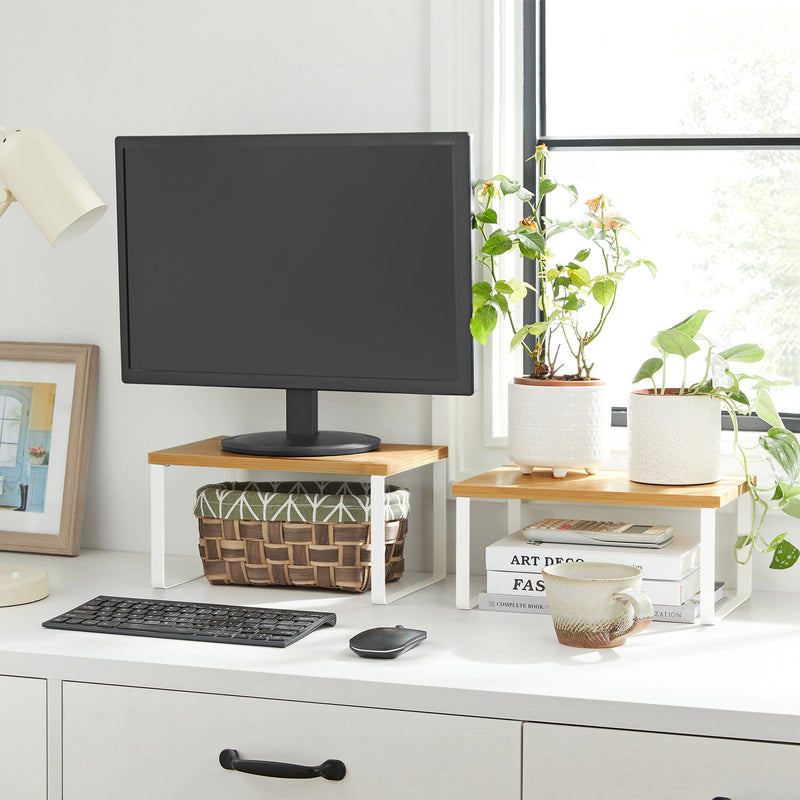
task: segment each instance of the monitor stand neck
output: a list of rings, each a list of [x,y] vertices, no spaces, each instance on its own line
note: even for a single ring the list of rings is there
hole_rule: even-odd
[[[254,455],[300,457],[312,457],[356,454],[376,450],[380,447],[380,439],[374,436],[352,432],[318,430],[318,391],[311,389],[286,389],[286,430],[244,434],[223,439],[220,445],[223,451]]]

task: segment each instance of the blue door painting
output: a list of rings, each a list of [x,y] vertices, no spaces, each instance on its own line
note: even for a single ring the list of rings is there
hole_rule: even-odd
[[[37,384],[0,383],[0,507],[21,511],[44,512],[55,390],[55,384]]]

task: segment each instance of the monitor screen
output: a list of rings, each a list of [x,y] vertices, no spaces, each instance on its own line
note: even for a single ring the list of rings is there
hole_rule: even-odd
[[[473,390],[473,348],[469,328],[471,301],[470,163],[469,136],[464,133],[411,133],[403,134],[359,134],[152,136],[119,137],[116,141],[122,357],[124,382],[436,394],[470,394]]]

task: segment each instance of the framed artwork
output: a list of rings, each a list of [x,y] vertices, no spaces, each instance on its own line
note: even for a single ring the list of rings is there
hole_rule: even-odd
[[[71,555],[79,553],[92,419],[96,389],[99,348],[95,345],[0,342],[0,550]]]

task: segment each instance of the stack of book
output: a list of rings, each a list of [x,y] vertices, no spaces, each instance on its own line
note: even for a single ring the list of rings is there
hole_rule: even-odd
[[[570,561],[590,561],[631,565],[642,569],[642,589],[652,600],[654,607],[654,620],[691,623],[699,617],[700,561],[700,546],[696,536],[675,534],[659,547],[637,547],[630,544],[608,545],[587,540],[584,544],[528,540],[521,530],[497,540],[486,548],[487,591],[479,595],[479,609],[538,613],[549,613],[542,575],[542,567]],[[722,599],[722,583],[715,586],[715,604]]]

